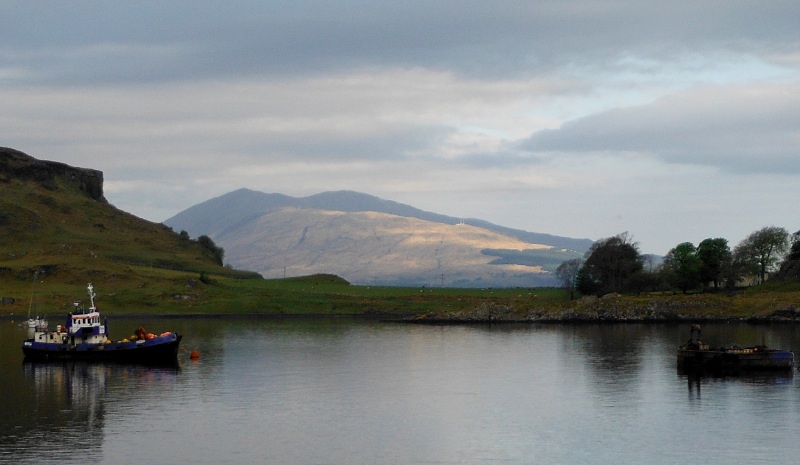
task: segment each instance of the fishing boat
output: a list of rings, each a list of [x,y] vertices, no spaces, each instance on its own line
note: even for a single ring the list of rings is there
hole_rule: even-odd
[[[26,361],[71,361],[76,360],[87,361],[156,364],[172,364],[177,362],[177,355],[182,336],[172,332],[165,332],[158,335],[147,333],[142,326],[131,337],[114,341],[109,338],[107,320],[102,321],[94,300],[96,295],[90,282],[87,287],[91,306],[85,309],[80,302],[76,302],[64,325],[59,325],[52,329],[43,321],[35,326],[31,337],[24,340],[22,348]]]
[[[793,351],[769,348],[765,345],[759,345],[747,347],[740,347],[736,345],[731,345],[720,347],[712,347],[708,344],[700,340],[701,329],[699,325],[691,325],[689,341],[685,345],[681,345],[677,351],[677,360],[679,368],[686,371],[702,371],[732,373],[748,371],[787,370],[791,371],[794,365],[794,356]]]

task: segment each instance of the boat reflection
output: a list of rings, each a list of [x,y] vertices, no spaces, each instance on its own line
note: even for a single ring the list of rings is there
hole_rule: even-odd
[[[688,370],[679,368],[677,373],[680,379],[686,380],[690,400],[693,399],[701,399],[702,387],[714,382],[732,382],[757,385],[791,385],[793,382],[793,371],[776,371],[772,370],[760,371],[734,372],[699,372],[696,370]]]
[[[7,458],[14,458],[16,463],[41,463],[53,461],[79,450],[87,456],[100,452],[106,418],[106,406],[110,403],[129,402],[131,389],[141,392],[150,391],[157,395],[159,388],[175,382],[179,370],[178,366],[160,367],[80,362],[22,363],[22,382],[15,387],[15,397],[22,401],[4,407],[4,422],[11,422],[15,435],[0,435],[0,463]]]
[[[32,381],[37,401],[51,402],[57,404],[62,411],[70,411],[88,419],[100,417],[102,399],[106,390],[109,375],[107,366],[82,363],[46,364],[24,363],[23,366],[26,378]]]

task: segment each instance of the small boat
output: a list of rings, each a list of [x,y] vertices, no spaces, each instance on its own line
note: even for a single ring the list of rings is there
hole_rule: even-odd
[[[46,328],[47,324],[47,320],[43,318],[41,318],[37,316],[36,318],[29,318],[26,323],[26,327],[31,330],[35,330],[38,327],[45,326]]]
[[[736,373],[746,371],[791,370],[794,364],[794,353],[787,350],[769,348],[765,345],[742,347],[732,345],[721,347],[712,347],[708,344],[700,340],[700,325],[692,325],[689,340],[686,345],[681,345],[677,351],[677,360],[679,369],[686,371],[703,371],[729,373]]]
[[[172,332],[165,332],[158,335],[147,333],[143,328],[139,328],[134,336],[116,341],[109,340],[106,321],[101,322],[100,314],[94,303],[95,294],[93,286],[89,282],[88,289],[91,306],[85,310],[80,302],[76,302],[64,325],[58,325],[54,330],[50,329],[45,321],[41,321],[34,328],[32,337],[24,340],[22,347],[26,362],[35,361],[87,361],[156,364],[173,364],[177,362],[177,355],[182,336]]]

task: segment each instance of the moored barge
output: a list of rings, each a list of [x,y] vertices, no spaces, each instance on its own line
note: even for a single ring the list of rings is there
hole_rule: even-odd
[[[713,371],[731,373],[747,371],[792,370],[794,363],[794,356],[793,351],[769,348],[765,345],[742,347],[731,345],[720,347],[712,347],[708,344],[700,340],[700,325],[692,325],[690,332],[690,338],[687,344],[680,346],[677,351],[677,360],[679,368],[686,371],[692,370]]]

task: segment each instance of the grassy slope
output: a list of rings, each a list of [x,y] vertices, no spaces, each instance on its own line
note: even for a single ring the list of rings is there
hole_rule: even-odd
[[[283,280],[267,280],[217,265],[194,242],[183,240],[168,227],[146,221],[86,196],[69,183],[60,181],[48,188],[34,182],[14,179],[0,183],[0,297],[13,302],[0,305],[0,315],[26,316],[32,300],[34,314],[55,314],[67,312],[72,301],[87,299],[85,285],[91,281],[96,289],[98,307],[112,314],[229,314],[252,313],[283,315],[313,314],[320,315],[375,313],[384,314],[410,314],[426,312],[464,311],[490,301],[523,298],[519,290],[481,290],[352,286],[337,278],[325,275]],[[35,282],[32,278],[37,270],[45,270]],[[555,291],[558,299],[562,299],[562,293]],[[543,295],[549,292],[536,290]]]
[[[12,179],[0,183],[0,298],[14,302],[0,305],[0,314],[27,314],[32,294],[37,311],[52,313],[60,308],[65,309],[72,300],[86,299],[85,284],[93,281],[101,299],[111,305],[129,310],[168,306],[174,312],[185,311],[189,306],[185,301],[173,298],[177,294],[194,294],[197,299],[207,298],[202,289],[207,287],[198,279],[203,272],[213,279],[245,278],[248,274],[218,266],[196,243],[184,240],[165,226],[148,222],[84,195],[68,182],[58,179],[55,186],[45,187],[35,182]],[[45,271],[35,283],[32,278],[37,270]]]
[[[597,305],[569,302],[564,291],[553,289],[467,289],[354,286],[328,275],[282,280],[265,280],[217,265],[193,242],[183,240],[166,226],[148,222],[87,197],[66,183],[48,189],[34,183],[12,180],[0,183],[0,297],[15,301],[0,305],[0,315],[26,316],[32,296],[35,314],[66,313],[73,300],[86,300],[85,284],[92,281],[98,293],[98,306],[110,314],[264,314],[287,315],[394,314],[400,315],[425,314],[432,316],[461,315],[481,317],[500,309],[501,317],[524,318],[532,313],[542,316],[563,314],[565,310],[580,314],[596,314]],[[737,317],[760,316],[800,306],[800,285],[771,285],[735,295],[622,297],[614,301],[615,309],[636,312],[656,301],[682,308],[689,307],[694,314]],[[32,279],[35,270],[45,270],[44,275],[34,283]],[[201,273],[209,278],[202,282]]]

